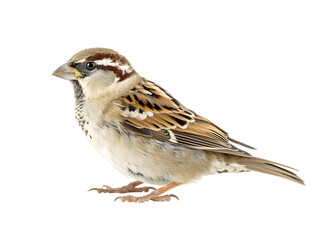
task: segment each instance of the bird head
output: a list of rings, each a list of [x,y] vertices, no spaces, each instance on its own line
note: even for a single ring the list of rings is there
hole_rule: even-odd
[[[99,96],[108,94],[108,92],[123,88],[123,85],[127,85],[134,80],[137,75],[135,71],[131,66],[128,60],[117,52],[110,49],[102,48],[90,48],[79,52],[76,54],[68,61],[53,72],[53,75],[63,79],[69,80],[81,87],[84,95],[87,99],[98,98]]]

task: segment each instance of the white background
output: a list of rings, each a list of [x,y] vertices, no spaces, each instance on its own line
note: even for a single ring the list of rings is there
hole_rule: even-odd
[[[320,10],[318,1],[157,1],[28,1],[6,1],[1,4],[1,31],[0,62],[1,70],[0,105],[1,122],[0,202],[0,239],[230,239],[319,239],[319,161],[319,118]],[[141,204],[114,202],[115,195],[98,194],[86,190],[106,184],[117,187],[132,181],[116,171],[89,144],[74,119],[73,110],[74,99],[71,84],[50,74],[79,50],[96,46],[114,49],[125,55],[141,75],[162,85],[185,105],[211,120],[227,131],[233,137],[258,148],[254,155],[292,166],[300,170],[299,175],[307,182],[305,187],[283,179],[257,173],[223,174],[205,177],[197,183],[179,187],[169,192],[180,196],[180,201]]]

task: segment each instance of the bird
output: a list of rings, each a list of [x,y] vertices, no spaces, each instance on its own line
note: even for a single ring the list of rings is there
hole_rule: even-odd
[[[73,85],[75,100],[75,118],[85,134],[88,140],[100,154],[106,158],[111,164],[123,174],[136,180],[126,185],[115,189],[105,184],[100,188],[92,188],[88,190],[100,193],[120,193],[149,192],[144,196],[121,195],[115,199],[124,202],[132,202],[141,203],[149,201],[169,201],[173,198],[180,199],[174,194],[164,194],[169,190],[180,185],[194,182],[206,175],[225,173],[233,173],[254,171],[284,178],[304,185],[304,181],[292,171],[298,170],[282,164],[253,156],[240,148],[256,149],[249,145],[245,144],[230,137],[228,133],[209,120],[201,116],[186,107],[176,99],[166,90],[159,85],[139,75],[125,57],[112,49],[104,48],[88,48],[75,54],[68,61],[53,72],[54,76],[70,81]],[[159,185],[157,189],[153,187],[140,187],[144,183]]]

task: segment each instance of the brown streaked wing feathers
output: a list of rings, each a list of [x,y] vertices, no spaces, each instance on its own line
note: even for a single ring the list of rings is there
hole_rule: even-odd
[[[143,112],[153,113],[144,119],[135,118],[128,116],[124,120],[123,125],[124,129],[133,133],[147,137],[151,137],[157,140],[186,147],[243,156],[251,156],[251,155],[237,148],[228,142],[231,141],[250,148],[250,146],[229,138],[227,133],[214,124],[210,121],[198,115],[186,108],[163,89],[152,82],[146,80],[134,88],[128,96],[123,97],[124,107],[129,109],[130,105],[136,108]]]

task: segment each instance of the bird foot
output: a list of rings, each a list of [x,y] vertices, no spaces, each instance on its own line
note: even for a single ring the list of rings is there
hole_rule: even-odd
[[[140,197],[136,197],[131,195],[124,196],[120,196],[115,199],[115,201],[119,199],[123,202],[131,202],[142,203],[148,201],[170,201],[172,197],[173,197],[179,200],[179,198],[175,195],[172,194],[168,195],[158,196],[152,193],[154,193],[154,192],[145,196]]]
[[[155,189],[154,187],[142,187],[138,188],[136,187],[144,182],[138,181],[134,181],[136,182],[129,183],[128,185],[118,188],[111,188],[110,186],[104,185],[100,188],[92,188],[87,191],[92,191],[94,190],[98,192],[99,193],[122,193],[141,192],[147,192],[152,189],[152,190],[156,190]]]

